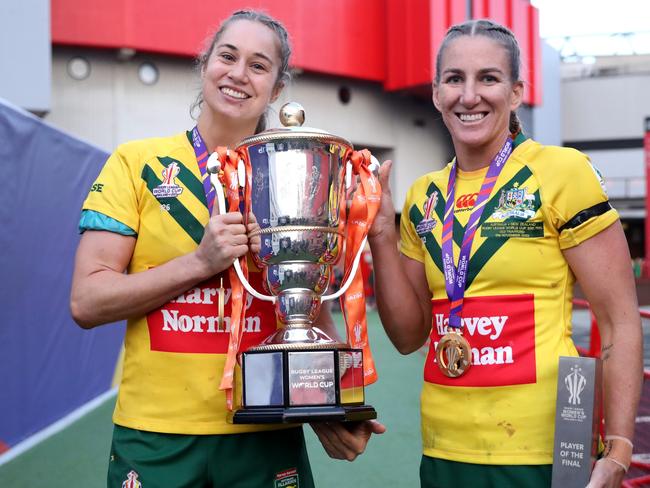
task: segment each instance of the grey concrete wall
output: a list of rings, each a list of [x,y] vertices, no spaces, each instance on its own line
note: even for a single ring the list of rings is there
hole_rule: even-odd
[[[563,137],[564,141],[575,141],[628,138],[642,138],[643,134],[645,117],[650,116],[650,66],[648,72],[631,74],[574,78],[565,78],[562,83],[562,96],[563,108],[562,115]]]
[[[638,215],[634,208],[641,208],[642,200],[646,193],[644,155],[641,143],[644,133],[644,121],[650,114],[650,56],[630,56],[598,60],[594,65],[565,65],[563,69],[562,92],[562,137],[565,142],[586,142],[599,144],[598,149],[585,149],[595,166],[599,168],[605,179],[610,197],[626,212],[631,206],[630,215]],[[626,140],[628,145],[638,143],[638,147],[620,147]]]
[[[0,3],[0,90],[0,96],[19,107],[41,115],[50,109],[51,83],[50,69],[51,65],[50,0],[24,0],[20,1],[4,0]]]
[[[134,139],[172,134],[193,126],[188,110],[198,89],[198,82],[192,75],[192,64],[190,60],[137,55],[130,60],[119,61],[116,52],[87,50],[67,48],[56,48],[53,54],[52,71],[52,108],[46,119],[52,124],[80,138],[88,141],[108,151],[112,151],[118,144]],[[68,62],[79,55],[88,61],[90,68],[90,76],[81,80],[73,79],[68,72]],[[153,85],[146,85],[138,78],[138,68],[144,62],[152,62],[159,67],[159,80]]]
[[[546,145],[562,145],[562,118],[561,61],[559,53],[553,48],[544,42],[542,42],[542,83],[543,87],[542,96],[542,104],[532,109],[533,129],[533,138],[539,142]]]

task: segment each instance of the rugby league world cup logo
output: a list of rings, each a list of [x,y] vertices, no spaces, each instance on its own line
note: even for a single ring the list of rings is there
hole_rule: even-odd
[[[567,389],[569,393],[569,403],[573,405],[577,405],[581,404],[580,396],[586,385],[586,378],[580,373],[581,369],[576,365],[571,368],[572,372],[567,375],[564,380]]]
[[[153,195],[158,199],[165,198],[171,198],[178,197],[184,189],[176,184],[175,179],[180,172],[180,167],[176,162],[172,162],[166,167],[161,172],[163,178],[161,184],[155,187],[152,191]]]

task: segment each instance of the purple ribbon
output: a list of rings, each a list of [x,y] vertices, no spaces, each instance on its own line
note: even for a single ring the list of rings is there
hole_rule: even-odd
[[[478,224],[486,203],[501,171],[513,149],[513,140],[509,137],[491,162],[465,229],[458,261],[458,266],[454,266],[453,253],[453,216],[455,193],[455,184],[457,169],[457,161],[453,162],[450,172],[447,191],[447,196],[442,233],[442,257],[445,280],[445,286],[448,298],[450,302],[449,327],[458,328],[462,327],[461,318],[469,264],[469,255]]]
[[[209,174],[207,171],[207,163],[209,155],[206,145],[199,132],[196,126],[192,130],[192,144],[200,171],[204,188],[209,215],[211,215],[214,203],[215,195],[215,191],[210,182]]]

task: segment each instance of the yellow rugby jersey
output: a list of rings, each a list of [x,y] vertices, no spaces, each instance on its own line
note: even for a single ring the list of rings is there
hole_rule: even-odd
[[[143,317],[127,320],[123,374],[113,419],[116,424],[136,429],[158,432],[188,434],[216,434],[267,430],[267,426],[229,424],[226,420],[227,413],[224,393],[218,389],[224,366],[229,337],[230,291],[227,272],[223,273],[225,293],[225,321],[218,321],[217,289],[221,286],[218,277],[199,284],[173,300]],[[172,137],[142,140],[121,145],[109,158],[83,205],[84,209],[100,212],[128,226],[138,234],[128,273],[139,273],[195,250],[202,237],[209,218],[203,185],[195,154],[185,132]],[[241,349],[259,343],[276,329],[276,322],[272,304],[249,298]],[[260,290],[261,273],[251,273],[252,284]]]
[[[558,357],[578,355],[571,338],[571,319],[574,278],[561,251],[577,245],[614,223],[619,217],[610,206],[602,181],[585,155],[571,149],[544,146],[520,136],[488,199],[472,244],[462,319],[463,331],[472,349],[472,366],[465,375],[454,379],[443,376],[435,362],[435,346],[446,331],[449,313],[442,263],[441,236],[450,165],[418,179],[409,190],[401,220],[401,253],[424,264],[432,299],[431,346],[424,366],[424,383],[421,398],[423,447],[425,455],[454,461],[485,464],[551,464],[552,457]],[[454,258],[457,262],[463,231],[488,168],[472,172],[457,172],[453,230]]]

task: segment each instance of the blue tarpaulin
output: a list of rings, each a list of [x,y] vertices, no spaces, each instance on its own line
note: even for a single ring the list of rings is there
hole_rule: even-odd
[[[0,100],[0,287],[0,442],[10,447],[54,422],[109,389],[124,332],[124,324],[113,324],[90,330],[82,330],[72,320],[69,309],[69,295],[75,252],[79,238],[77,227],[82,202],[107,157],[104,151],[63,133],[35,117]]]

